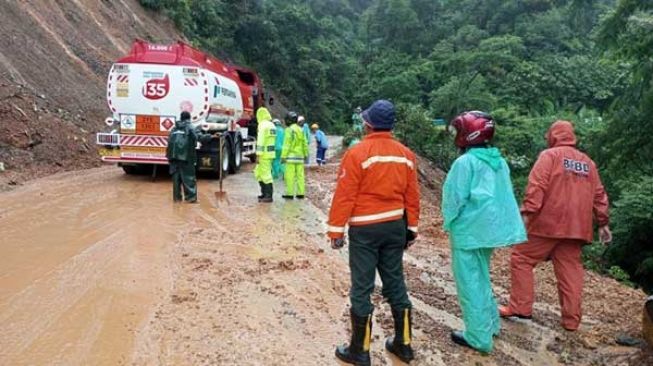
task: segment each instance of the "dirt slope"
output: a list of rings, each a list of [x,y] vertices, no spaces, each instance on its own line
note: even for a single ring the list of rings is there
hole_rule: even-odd
[[[66,0],[12,1],[0,1],[0,106],[0,160],[6,172],[0,172],[0,190],[9,183],[16,184],[29,178],[67,169],[74,169],[97,165],[93,133],[103,128],[103,119],[108,116],[105,94],[106,76],[112,61],[127,52],[134,37],[160,42],[169,42],[182,38],[170,22],[162,17],[144,10],[136,0]]]

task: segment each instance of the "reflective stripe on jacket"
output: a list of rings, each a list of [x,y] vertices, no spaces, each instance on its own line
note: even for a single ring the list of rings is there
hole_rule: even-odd
[[[366,136],[361,143],[349,149],[344,156],[339,169],[337,186],[330,209],[328,225],[328,237],[338,238],[343,236],[347,225],[360,226],[401,219],[406,214],[409,230],[417,233],[419,218],[419,187],[417,179],[417,165],[414,153],[393,138],[390,132],[375,132]]]

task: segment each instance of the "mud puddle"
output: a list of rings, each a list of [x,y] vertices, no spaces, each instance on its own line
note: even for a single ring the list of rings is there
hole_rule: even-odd
[[[177,238],[198,218],[196,207],[185,205],[171,205],[170,181],[164,180],[152,183],[145,177],[129,177],[113,166],[81,172],[64,174],[41,180],[0,196],[0,344],[0,364],[12,365],[93,364],[127,364],[131,358],[134,336],[171,284],[169,257]],[[201,181],[201,190],[210,183]]]

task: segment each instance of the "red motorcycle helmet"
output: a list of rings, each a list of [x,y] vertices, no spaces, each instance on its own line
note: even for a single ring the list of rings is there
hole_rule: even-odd
[[[478,111],[468,111],[458,115],[450,125],[450,126],[454,128],[456,133],[455,140],[455,145],[461,148],[489,143],[492,139],[494,135],[495,127],[494,121],[490,115],[486,113]]]

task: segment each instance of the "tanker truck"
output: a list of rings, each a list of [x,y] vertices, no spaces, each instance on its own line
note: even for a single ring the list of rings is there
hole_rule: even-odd
[[[199,131],[220,136],[209,143],[197,145],[197,170],[210,172],[216,175],[238,172],[244,156],[254,162],[256,155],[256,129],[254,117],[257,108],[264,105],[265,98],[261,81],[255,72],[246,68],[228,64],[200,51],[181,41],[171,45],[152,44],[142,40],[136,40],[133,44],[130,53],[113,64],[108,75],[107,86],[107,103],[112,115],[104,121],[111,128],[110,132],[96,134],[102,162],[116,163],[128,174],[135,174],[151,167],[169,164],[165,155],[168,135],[183,110],[189,112],[193,126]]]

